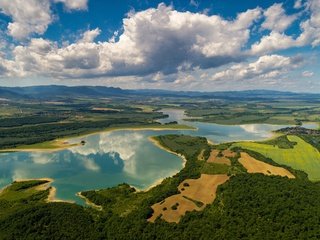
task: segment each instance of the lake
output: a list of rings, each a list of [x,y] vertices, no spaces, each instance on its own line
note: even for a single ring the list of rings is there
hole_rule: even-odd
[[[158,120],[162,123],[173,121],[194,126],[198,130],[166,130],[162,131],[142,130],[121,130],[99,133],[87,136],[70,139],[70,142],[79,142],[83,139],[87,144],[55,152],[22,152],[0,153],[0,189],[17,179],[40,178],[54,178],[52,185],[57,188],[57,199],[74,201],[80,204],[85,202],[74,194],[80,191],[105,188],[125,182],[139,189],[146,189],[160,179],[171,176],[182,169],[183,163],[180,157],[162,150],[147,139],[151,136],[174,133],[203,136],[215,143],[243,140],[260,140],[272,136],[271,131],[285,126],[263,124],[231,125],[222,125],[209,123],[193,122],[184,121],[185,117],[183,110],[169,109],[163,109],[162,112],[169,115],[169,118]],[[310,123],[303,126],[314,129],[318,125]]]

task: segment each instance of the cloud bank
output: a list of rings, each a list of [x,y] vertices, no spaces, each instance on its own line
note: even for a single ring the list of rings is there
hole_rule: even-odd
[[[80,10],[88,10],[88,0],[29,0],[27,5],[21,0],[2,0],[0,4],[1,12],[11,18],[11,22],[7,25],[7,33],[21,43],[17,43],[9,54],[0,54],[0,77],[24,77],[37,76],[61,79],[107,78],[132,76],[153,82],[165,81],[170,82],[174,81],[179,82],[192,81],[196,77],[183,74],[212,69],[219,69],[214,74],[204,73],[197,79],[215,80],[240,80],[258,78],[275,78],[301,66],[303,62],[302,57],[282,56],[277,52],[290,48],[308,46],[317,47],[320,43],[320,0],[296,1],[293,7],[297,9],[298,13],[288,15],[282,4],[277,3],[264,10],[259,7],[239,13],[232,19],[226,19],[218,15],[207,15],[203,13],[195,13],[187,11],[177,11],[171,6],[160,4],[155,8],[151,8],[138,12],[130,12],[123,20],[122,28],[112,38],[98,41],[95,39],[101,34],[101,30],[97,28],[85,31],[79,39],[72,43],[65,44],[40,37],[31,37],[35,35],[44,35],[49,25],[56,20],[51,8],[53,4],[62,3],[67,11]],[[294,36],[288,35],[287,31],[296,21],[300,21],[299,28],[300,32]],[[263,35],[253,44],[250,40],[257,28]]]

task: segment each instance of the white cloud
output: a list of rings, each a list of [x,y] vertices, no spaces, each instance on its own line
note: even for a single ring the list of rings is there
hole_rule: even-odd
[[[264,54],[294,47],[299,47],[308,45],[312,45],[314,47],[320,45],[320,0],[308,0],[305,5],[308,16],[307,20],[300,23],[301,34],[297,38],[292,37],[278,31],[286,28],[286,27],[290,21],[284,21],[278,20],[279,24],[272,28],[270,23],[270,29],[273,30],[270,34],[262,37],[259,41],[253,44],[251,48],[251,54],[257,55],[258,54]]]
[[[57,3],[60,2],[64,3],[65,7],[69,10],[87,10],[88,8],[88,0],[55,0],[53,1]]]
[[[118,41],[113,40],[104,42],[93,43],[94,38],[101,32],[98,28],[84,33],[82,39],[65,47],[58,47],[57,43],[42,39],[31,39],[29,45],[16,47],[13,52],[16,68],[19,68],[20,75],[30,75],[34,74],[62,78],[78,78],[108,76],[143,76],[159,72],[164,75],[197,68],[205,69],[222,65],[243,59],[242,50],[250,36],[250,27],[260,16],[261,12],[259,8],[240,13],[235,20],[226,20],[217,15],[207,16],[203,14],[187,12],[179,12],[161,3],[158,7],[132,14],[123,20],[123,32],[119,37]],[[228,44],[225,43],[228,38]]]
[[[291,16],[286,15],[285,11],[282,6],[283,5],[278,3],[273,5],[266,10],[264,12],[265,20],[262,24],[261,27],[264,29],[272,30],[273,31],[282,32],[286,30],[293,22],[298,17],[295,15],[289,15]]]
[[[320,45],[320,1],[318,0],[309,0],[307,3],[307,9],[310,13],[310,18],[300,24],[300,29],[301,27],[302,31],[301,35],[297,38],[297,42],[298,42],[304,45],[310,44],[314,47]]]
[[[216,73],[212,76],[211,80],[245,80],[254,78],[258,80],[259,79],[272,79],[286,72],[291,69],[298,67],[301,63],[302,59],[298,57],[286,57],[278,55],[267,55],[260,57],[257,61],[249,63],[243,63],[231,66],[229,69],[221,71]]]
[[[9,35],[16,39],[21,40],[26,39],[29,35],[33,34],[37,34],[41,35],[45,33],[49,25],[53,22],[54,18],[51,8],[52,0],[0,0],[0,12],[12,18],[12,22],[8,23],[7,30]],[[54,0],[54,2],[62,2],[68,10],[83,10],[87,9],[88,0]]]
[[[262,37],[259,42],[256,43],[251,46],[251,53],[254,55],[264,54],[280,50],[290,48],[288,47],[298,46],[299,43],[290,36],[285,35],[287,34],[272,31],[270,34]]]
[[[32,33],[43,34],[46,30],[48,26],[53,20],[52,15],[50,9],[50,2],[47,0],[40,1],[38,0],[28,0],[27,2],[24,0],[0,0],[0,9],[2,13],[11,17],[13,21],[9,23],[7,28],[9,34],[13,37],[17,39],[24,39]]]
[[[303,71],[302,74],[303,77],[312,77],[314,74],[314,72],[308,71]]]
[[[101,33],[101,30],[98,28],[97,28],[93,30],[89,30],[83,33],[82,37],[79,42],[80,43],[89,43],[93,42],[96,37]]]
[[[53,78],[58,81],[62,79],[69,79],[94,78],[101,82],[108,78],[113,85],[125,87],[136,85],[161,87],[164,85],[193,87],[201,81],[208,79],[214,69],[233,64],[231,68],[217,72],[212,79],[230,79],[235,75],[235,79],[254,78],[271,78],[282,74],[291,67],[283,67],[273,64],[274,70],[260,69],[264,66],[259,60],[267,61],[272,56],[274,60],[283,63],[284,57],[275,59],[275,55],[269,55],[259,58],[256,62],[238,64],[250,56],[259,56],[273,53],[280,50],[308,45],[318,46],[320,39],[320,18],[319,13],[320,5],[319,0],[310,0],[301,5],[301,13],[293,16],[287,16],[281,4],[275,4],[264,11],[259,8],[240,13],[233,19],[226,19],[217,15],[208,16],[202,13],[182,12],[176,11],[172,7],[161,4],[156,8],[152,8],[139,12],[131,11],[124,20],[121,30],[115,32],[114,36],[105,41],[94,41],[101,32],[98,28],[84,32],[74,43],[61,44],[57,42],[41,38],[30,38],[28,42],[15,46],[10,54],[0,54],[0,77],[41,77]],[[12,25],[16,22],[27,23],[23,21],[24,17],[33,24],[28,24],[28,31],[19,33],[25,37],[34,34],[42,34],[53,20],[50,4],[34,13],[30,4],[30,8],[13,10],[18,4],[11,4],[22,0],[0,1],[0,5],[5,6],[6,14],[12,17]],[[62,2],[68,10],[83,10],[88,7],[87,1],[49,0],[43,0],[43,6],[47,2],[52,3]],[[251,46],[247,46],[253,24],[255,29],[266,29],[271,31]],[[285,35],[284,31],[288,29],[297,16],[303,16],[303,21],[300,25],[301,33],[296,36]],[[38,18],[45,16],[45,12],[49,17],[47,21],[34,21]],[[29,0],[39,8],[39,0]],[[262,16],[263,12],[265,19],[261,24],[259,20]],[[252,69],[257,68],[256,73]]]

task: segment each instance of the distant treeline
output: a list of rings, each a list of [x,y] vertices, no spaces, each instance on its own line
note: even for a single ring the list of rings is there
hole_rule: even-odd
[[[28,145],[48,141],[67,136],[71,136],[83,134],[92,131],[96,131],[104,129],[104,128],[120,126],[131,126],[145,124],[149,123],[141,122],[129,119],[115,119],[117,120],[94,121],[63,123],[48,124],[35,126],[28,126],[16,128],[6,129],[1,129],[0,134],[0,148],[4,149],[7,148],[12,148],[16,147],[20,145]]]
[[[67,118],[66,116],[58,116],[52,115],[48,116],[38,115],[33,115],[31,116],[27,116],[11,118],[0,118],[0,127],[14,127],[26,125],[31,125],[35,124],[48,123],[61,121]]]
[[[16,118],[4,121],[3,124],[0,120],[0,125],[13,125],[21,124],[22,126],[17,126],[9,128],[7,127],[0,127],[0,149],[13,148],[22,145],[28,145],[48,141],[67,136],[79,135],[93,131],[98,131],[110,127],[125,127],[141,125],[150,125],[161,124],[153,121],[162,113],[134,113],[114,113],[107,115],[97,116],[99,117],[93,116],[91,121],[87,118],[85,118],[71,121],[57,122],[65,118],[63,117],[38,117],[36,116],[25,118]],[[40,124],[34,125],[24,125],[29,119],[33,124],[37,122]],[[39,123],[46,120],[46,123]]]

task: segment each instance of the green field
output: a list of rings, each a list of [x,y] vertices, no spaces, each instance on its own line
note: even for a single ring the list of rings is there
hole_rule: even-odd
[[[283,164],[292,167],[292,168],[305,171],[311,181],[320,181],[320,154],[318,150],[297,136],[291,135],[287,135],[289,142],[294,142],[298,143],[292,147],[294,148],[280,148],[276,145],[265,144],[261,143],[251,142],[244,142],[236,143],[232,146],[239,147],[258,152],[267,157],[280,164]]]

